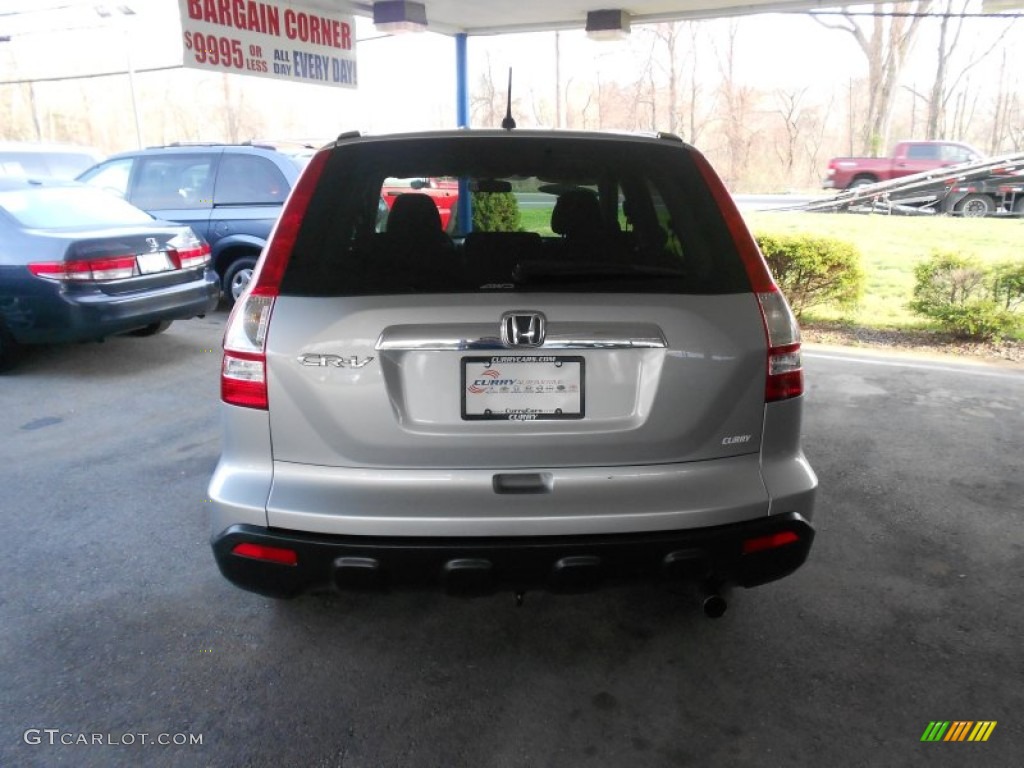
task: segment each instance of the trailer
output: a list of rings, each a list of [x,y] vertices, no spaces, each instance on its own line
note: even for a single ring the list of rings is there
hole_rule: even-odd
[[[943,214],[968,217],[989,216],[1005,216],[1024,217],[1024,152],[909,175],[898,179],[847,189],[833,196],[818,199],[790,209],[823,212],[883,213],[893,215],[932,215]]]

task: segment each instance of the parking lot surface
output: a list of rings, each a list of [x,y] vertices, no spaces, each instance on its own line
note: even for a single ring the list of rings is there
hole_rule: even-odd
[[[281,604],[231,587],[217,572],[208,545],[204,492],[219,451],[218,378],[220,333],[226,317],[222,310],[204,319],[180,322],[158,338],[114,338],[102,344],[39,348],[0,382],[0,520],[4,531],[0,573],[0,766],[314,766],[1019,766],[1024,744],[1021,586],[1024,582],[1023,373],[1018,370],[808,351],[805,447],[821,481],[816,520],[818,535],[808,563],[792,577],[758,589],[736,591],[724,619],[704,619],[695,595],[629,586],[575,597],[529,593],[521,609],[507,593],[469,601],[422,593],[316,597]],[[997,721],[986,743],[921,743],[926,727],[934,720]]]

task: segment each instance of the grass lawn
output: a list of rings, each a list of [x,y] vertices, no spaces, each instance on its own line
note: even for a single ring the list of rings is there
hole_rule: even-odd
[[[916,263],[927,258],[936,250],[946,250],[973,255],[988,263],[1024,259],[1024,220],[995,218],[977,219],[939,216],[929,217],[781,212],[747,212],[744,216],[751,230],[758,234],[805,234],[837,238],[853,243],[860,252],[867,282],[863,301],[857,311],[847,312],[818,307],[805,313],[805,320],[838,320],[864,326],[882,328],[917,328],[930,327],[927,321],[912,314],[905,305],[911,300],[914,283],[913,269]]]
[[[553,207],[535,209],[533,208],[524,208],[520,209],[521,221],[521,226],[524,230],[538,233],[546,237],[554,236],[554,232],[550,229],[550,223]]]

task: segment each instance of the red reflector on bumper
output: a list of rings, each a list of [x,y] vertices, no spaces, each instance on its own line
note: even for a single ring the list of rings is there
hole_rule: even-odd
[[[239,556],[287,565],[297,565],[298,560],[296,551],[250,543],[241,543],[232,548],[232,553]]]
[[[791,531],[784,531],[769,535],[752,539],[744,540],[742,548],[742,554],[749,554],[780,547],[799,541],[797,534]]]

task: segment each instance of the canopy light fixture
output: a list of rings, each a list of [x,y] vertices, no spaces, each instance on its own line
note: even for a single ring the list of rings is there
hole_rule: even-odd
[[[387,0],[373,3],[373,19],[375,27],[379,31],[391,34],[407,32],[421,32],[427,30],[427,21],[425,5],[419,2],[411,2],[404,0]]]
[[[1007,11],[1024,10],[1024,0],[982,0],[982,12],[986,14],[999,14]]]
[[[624,39],[630,34],[630,14],[626,11],[619,9],[612,10],[600,10],[588,12],[585,29],[589,38],[596,40],[619,40]]]

